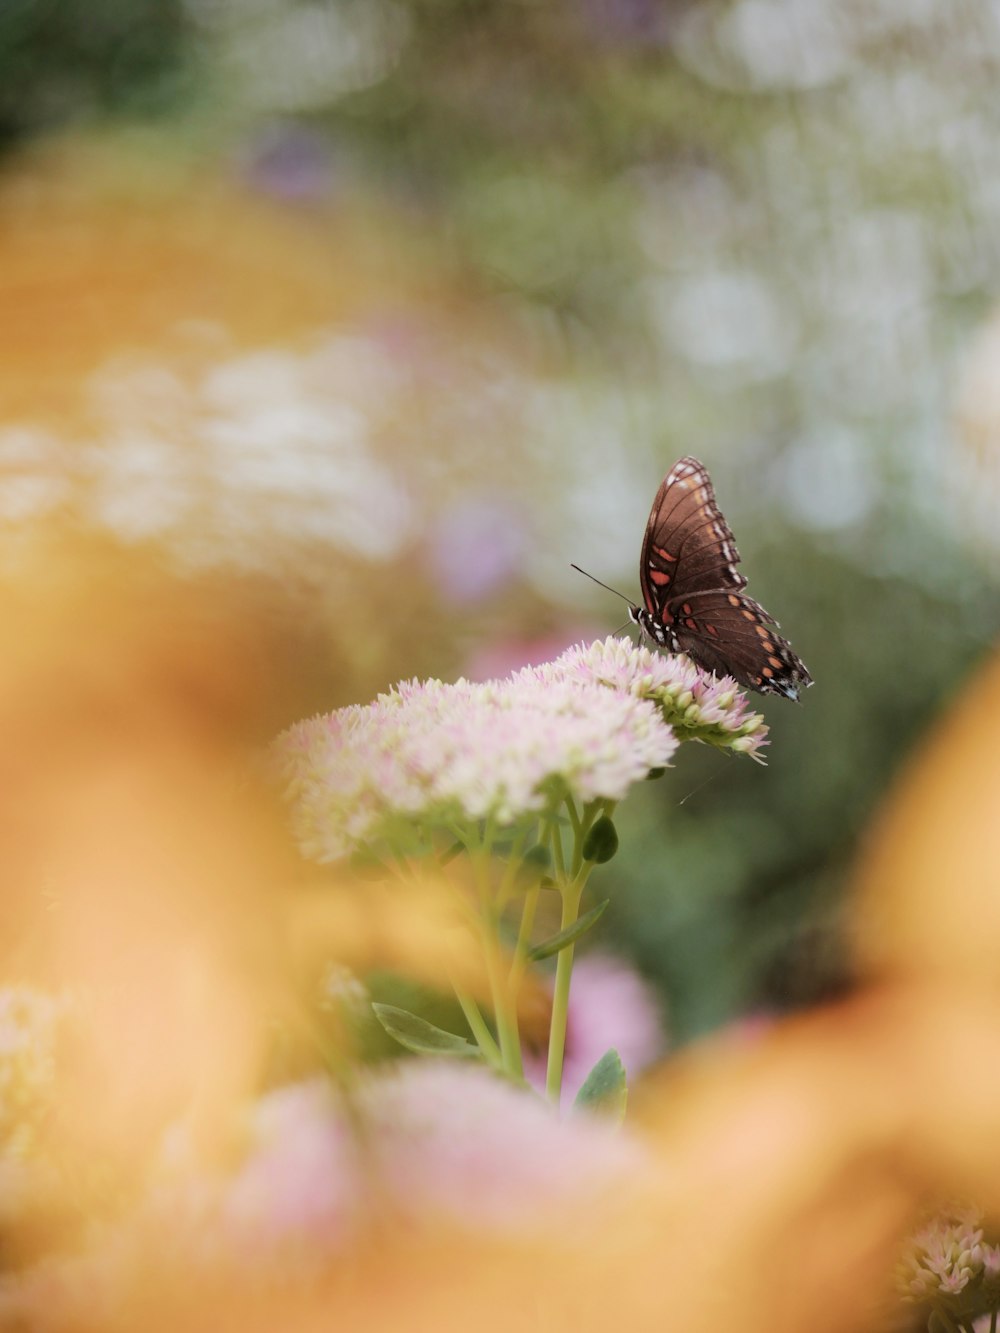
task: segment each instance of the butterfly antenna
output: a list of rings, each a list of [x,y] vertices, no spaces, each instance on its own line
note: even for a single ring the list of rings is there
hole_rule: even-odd
[[[595,583],[623,599],[631,605],[633,605],[632,599],[621,593],[617,590],[604,583],[591,574],[571,562],[571,567]]]
[[[690,798],[698,793],[711,781],[718,776],[718,771],[710,775],[682,798],[677,803],[679,806],[685,804]]]

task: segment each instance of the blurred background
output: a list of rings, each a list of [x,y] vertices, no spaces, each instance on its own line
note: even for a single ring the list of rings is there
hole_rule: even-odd
[[[739,1015],[811,1004],[847,985],[839,904],[848,866],[881,795],[908,752],[995,639],[1000,597],[1000,10],[948,0],[190,0],[4,0],[0,17],[0,573],[9,585],[40,530],[106,541],[252,617],[268,642],[272,676],[248,739],[259,744],[299,716],[359,701],[410,675],[489,677],[619,627],[625,608],[568,568],[574,560],[634,598],[645,517],[663,473],[684,452],[708,464],[756,596],[775,614],[817,681],[801,706],[762,700],[773,738],[767,769],[694,747],[621,809],[622,852],[593,882],[612,902],[601,935],[657,984],[678,1043]]]

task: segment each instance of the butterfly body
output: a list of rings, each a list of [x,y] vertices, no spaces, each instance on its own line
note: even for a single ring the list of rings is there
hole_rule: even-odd
[[[762,693],[776,693],[797,700],[799,690],[813,683],[808,669],[777,630],[777,623],[761,605],[744,593],[747,581],[737,568],[740,558],[732,533],[716,502],[713,485],[703,464],[690,456],[680,459],[667,474],[654,499],[641,551],[640,577],[644,606],[630,606],[630,617],[648,638],[669,652],[684,653],[702,668],[735,678],[738,683]]]

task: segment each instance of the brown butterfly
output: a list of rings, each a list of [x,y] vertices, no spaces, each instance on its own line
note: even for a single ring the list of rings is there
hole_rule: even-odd
[[[657,646],[689,656],[696,664],[719,675],[731,675],[742,685],[762,693],[782,694],[794,700],[813,681],[807,669],[786,640],[776,633],[777,623],[761,605],[743,593],[747,580],[737,569],[740,557],[731,531],[716,502],[714,489],[705,466],[693,457],[683,457],[669,470],[654,499],[642,547],[639,576],[645,607],[630,605],[630,617]]]

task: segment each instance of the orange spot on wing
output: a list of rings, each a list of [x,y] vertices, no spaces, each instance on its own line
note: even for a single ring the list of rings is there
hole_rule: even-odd
[[[741,604],[739,597],[732,594],[728,594],[728,600],[729,604],[734,607],[739,607]]]
[[[766,640],[769,636],[769,631],[764,625],[758,625],[755,630],[761,638]]]
[[[657,570],[649,570],[649,577],[654,584],[660,587],[664,586],[670,582],[671,575],[665,572]]]
[[[769,678],[773,677],[773,672],[770,667],[765,667],[762,671],[762,676]]]
[[[687,628],[692,631],[696,632],[698,628],[697,622],[692,617],[687,617],[684,622]]]
[[[718,637],[718,633],[714,626],[710,625],[705,625],[706,632],[713,637]]]
[[[691,608],[689,603],[684,603],[682,609],[685,616],[690,616],[691,612]]]
[[[770,656],[768,660],[773,667],[777,669],[781,668],[782,664],[781,660],[776,656]]]
[[[661,559],[672,563],[676,561],[676,557],[663,548],[655,546],[654,545],[653,550]]]
[[[741,614],[747,619],[751,621],[757,620],[754,612],[748,609],[744,609]]]

